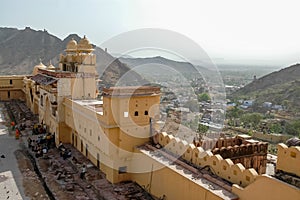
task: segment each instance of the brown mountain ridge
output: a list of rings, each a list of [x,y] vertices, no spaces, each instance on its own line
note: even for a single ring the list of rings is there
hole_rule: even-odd
[[[64,52],[65,49],[68,42],[73,38],[78,42],[81,38],[76,34],[71,34],[63,40],[49,33],[45,30],[34,30],[29,27],[24,28],[26,29],[20,30],[13,28],[0,28],[0,75],[25,74],[31,74],[33,67],[41,61],[47,66],[51,60],[53,65],[58,65],[59,58],[59,54]],[[136,84],[136,82],[144,83],[145,81],[138,74],[131,70],[128,66],[112,56],[94,44],[94,53],[97,57],[97,62],[96,67],[102,81],[103,79],[103,84],[108,86],[115,85],[122,76],[125,74],[131,78],[126,78],[131,81],[121,84],[129,85]]]
[[[271,102],[274,104],[278,104],[286,106],[289,110],[298,112],[300,109],[300,64],[295,64],[291,66],[269,74],[262,77],[254,81],[242,88],[230,95],[229,94],[230,98],[237,99],[255,99],[256,103],[260,105],[264,102]]]

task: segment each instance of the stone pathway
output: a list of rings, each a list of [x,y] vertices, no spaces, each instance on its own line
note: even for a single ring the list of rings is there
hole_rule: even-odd
[[[15,140],[15,138],[9,135],[7,126],[6,117],[4,114],[4,105],[0,102],[0,200],[10,199],[15,200],[24,199],[30,199],[24,195],[23,178],[18,166],[17,160],[15,156],[14,152],[19,149],[19,141]]]

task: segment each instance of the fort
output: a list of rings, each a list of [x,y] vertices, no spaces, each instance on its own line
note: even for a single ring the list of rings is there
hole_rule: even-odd
[[[68,43],[64,54],[60,55],[59,66],[55,67],[50,63],[48,67],[41,63],[35,66],[31,75],[15,76],[0,76],[0,101],[6,101],[19,100],[24,102],[34,115],[38,115],[39,123],[44,124],[48,132],[54,136],[56,145],[61,142],[70,144],[74,146],[105,174],[108,181],[114,183],[125,181],[134,181],[143,187],[152,195],[161,199],[187,199],[191,200],[202,199],[212,200],[221,199],[235,199],[245,200],[262,199],[266,200],[299,199],[300,195],[300,147],[288,147],[283,144],[279,144],[276,166],[276,172],[274,176],[267,174],[267,143],[254,140],[245,135],[241,135],[231,138],[221,138],[211,139],[190,143],[157,129],[156,123],[159,119],[160,88],[151,86],[117,87],[104,88],[100,98],[97,86],[96,57],[93,53],[92,46],[86,37],[77,42],[73,39]]]

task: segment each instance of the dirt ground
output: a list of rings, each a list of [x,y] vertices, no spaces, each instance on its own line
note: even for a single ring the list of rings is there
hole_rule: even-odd
[[[49,200],[49,198],[42,184],[34,170],[31,162],[27,156],[26,156],[22,150],[18,150],[14,152],[18,162],[19,168],[23,176],[23,185],[26,197],[27,196],[33,200]]]
[[[34,156],[34,152],[27,148],[24,135],[21,142],[24,149],[15,153],[18,160],[20,169],[24,177],[24,185],[25,193],[32,199],[81,200],[94,200],[103,199],[126,200],[130,199],[141,200],[152,200],[153,198],[139,186],[135,183],[131,182],[127,182],[116,184],[109,183],[105,178],[105,174],[96,167],[79,152],[69,144],[64,144],[65,147],[72,150],[72,155],[76,158],[76,162],[72,158],[64,159],[61,157],[57,148],[51,148],[47,154],[47,159],[41,157],[34,159],[43,179],[47,186],[51,191],[52,196],[48,196],[43,185],[39,178],[33,170],[33,166],[28,156]],[[80,179],[80,169],[84,163],[87,167],[87,172],[84,179]]]

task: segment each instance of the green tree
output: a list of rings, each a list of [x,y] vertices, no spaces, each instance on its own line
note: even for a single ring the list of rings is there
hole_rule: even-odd
[[[198,95],[198,101],[205,101],[206,102],[211,100],[210,96],[206,93],[202,93]]]
[[[198,128],[199,133],[206,133],[208,131],[209,127],[205,125],[201,124],[200,125],[199,123]]]
[[[257,128],[259,124],[261,119],[263,118],[261,114],[259,113],[247,113],[241,116],[243,117],[240,118],[244,125],[247,127]]]
[[[242,116],[243,112],[243,111],[236,106],[234,107],[233,108],[226,111],[226,117],[228,120],[228,125],[232,126],[236,126],[238,122],[240,117]]]
[[[288,123],[286,123],[285,128],[286,133],[290,135],[299,136],[300,134],[300,120],[296,120],[292,121]]]
[[[273,133],[282,133],[283,129],[281,125],[277,123],[273,124],[270,126],[270,132]]]

